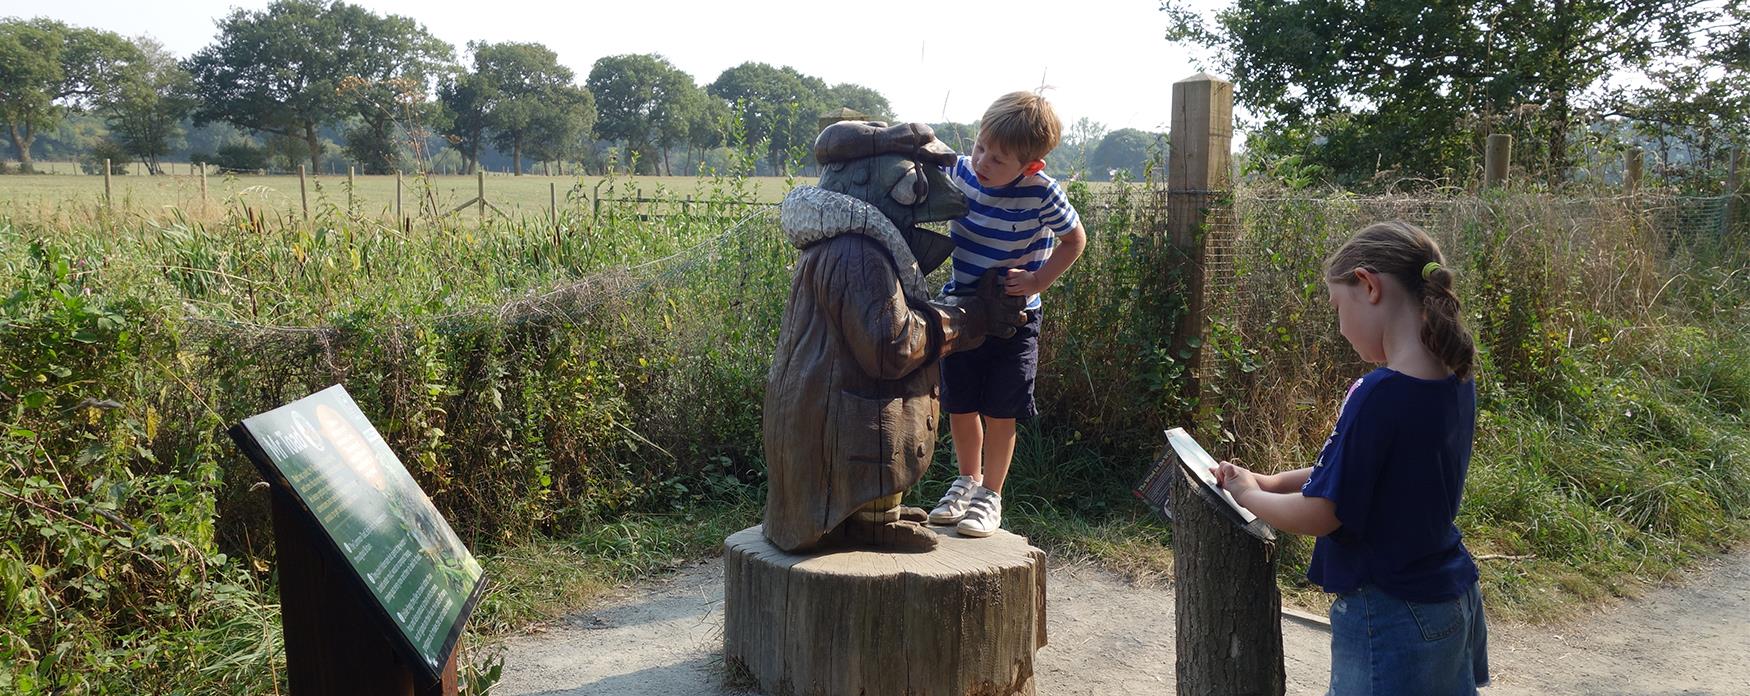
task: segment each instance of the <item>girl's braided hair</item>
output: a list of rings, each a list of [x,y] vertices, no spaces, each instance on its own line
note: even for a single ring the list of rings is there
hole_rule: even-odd
[[[1367,226],[1335,252],[1325,263],[1326,282],[1352,284],[1356,282],[1353,270],[1360,268],[1391,276],[1421,300],[1423,311],[1422,342],[1444,365],[1462,379],[1471,376],[1475,355],[1473,338],[1462,322],[1459,300],[1454,290],[1454,274],[1445,264],[1443,256],[1435,240],[1419,227],[1402,221],[1386,221]]]

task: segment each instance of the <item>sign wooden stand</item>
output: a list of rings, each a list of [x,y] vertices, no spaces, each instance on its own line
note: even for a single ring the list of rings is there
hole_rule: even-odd
[[[460,649],[453,650],[437,684],[424,684],[418,670],[403,659],[384,630],[376,608],[339,560],[324,548],[328,542],[290,496],[276,484],[273,488],[273,519],[283,628],[290,693],[294,695],[365,696],[456,696],[458,687],[456,656]]]

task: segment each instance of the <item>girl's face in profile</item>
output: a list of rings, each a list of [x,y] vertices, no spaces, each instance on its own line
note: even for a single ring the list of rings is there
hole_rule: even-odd
[[[1345,280],[1327,281],[1328,298],[1338,315],[1339,331],[1364,361],[1371,363],[1384,363],[1386,359],[1384,344],[1384,319],[1381,302],[1385,279],[1378,274],[1363,268],[1355,269]]]

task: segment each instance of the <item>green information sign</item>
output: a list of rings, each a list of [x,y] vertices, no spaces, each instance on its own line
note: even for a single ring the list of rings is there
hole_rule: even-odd
[[[291,494],[312,519],[394,629],[402,647],[436,681],[484,587],[483,570],[341,385],[336,385],[290,404],[244,420],[230,432],[268,479]]]

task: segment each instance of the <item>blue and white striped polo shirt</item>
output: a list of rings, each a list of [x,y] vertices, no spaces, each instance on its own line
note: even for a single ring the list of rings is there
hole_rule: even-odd
[[[1042,173],[1026,177],[1015,185],[986,188],[979,183],[967,156],[960,156],[949,177],[966,197],[969,213],[951,222],[950,229],[954,244],[951,277],[942,290],[946,293],[973,288],[986,269],[1001,267],[1037,271],[1051,255],[1059,235],[1073,231],[1079,224],[1079,217],[1057,182]],[[1035,294],[1028,299],[1027,309],[1038,309],[1041,305],[1040,295]]]

